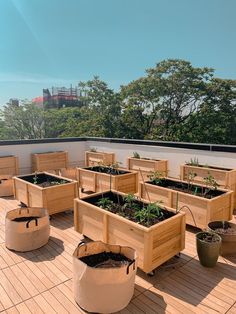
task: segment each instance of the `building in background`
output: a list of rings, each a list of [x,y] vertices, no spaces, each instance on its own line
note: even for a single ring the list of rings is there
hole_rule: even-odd
[[[74,107],[83,105],[85,97],[79,89],[78,87],[72,87],[72,84],[70,88],[62,87],[52,87],[50,92],[49,88],[43,89],[43,96],[35,97],[37,98],[32,99],[32,102],[39,107],[42,108],[48,109],[53,108],[57,108]]]

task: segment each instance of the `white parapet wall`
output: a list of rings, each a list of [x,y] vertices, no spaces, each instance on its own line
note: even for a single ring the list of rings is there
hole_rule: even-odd
[[[145,157],[159,159],[168,159],[168,176],[176,178],[179,178],[180,174],[180,165],[186,162],[190,161],[190,159],[196,157],[200,164],[208,165],[212,165],[229,168],[236,169],[236,153],[222,152],[210,151],[206,151],[198,149],[188,149],[172,147],[155,146],[147,145],[134,144],[118,143],[112,143],[93,141],[87,141],[87,149],[95,148],[99,151],[110,152],[114,152],[116,156],[116,161],[121,162],[122,167],[127,167],[127,158],[133,156],[133,152],[138,152],[141,157]]]
[[[116,161],[121,162],[121,167],[127,167],[127,158],[133,156],[133,152],[138,152],[141,157],[145,157],[159,159],[166,159],[169,161],[168,174],[171,177],[179,178],[180,172],[180,165],[188,161],[192,158],[197,158],[200,164],[211,165],[236,169],[236,148],[234,152],[221,151],[203,150],[200,148],[205,145],[192,144],[182,145],[190,148],[172,147],[173,143],[169,145],[167,144],[159,146],[157,142],[153,146],[151,141],[147,145],[147,141],[133,141],[138,143],[130,143],[131,140],[127,140],[119,139],[114,142],[113,140],[98,138],[94,140],[91,138],[69,139],[51,139],[26,141],[0,142],[0,156],[11,155],[19,156],[19,164],[20,174],[31,173],[31,154],[54,151],[68,151],[69,161],[69,166],[84,166],[84,161],[85,151],[95,147],[99,151],[110,152],[114,152],[116,157]],[[197,147],[197,149],[190,149],[191,145]],[[219,149],[224,151],[224,147]]]
[[[68,151],[69,166],[73,167],[74,166],[84,166],[84,153],[86,149],[86,141],[74,141],[70,142],[66,142],[44,143],[22,144],[6,145],[0,145],[0,156],[11,155],[18,156],[19,162],[19,170],[20,174],[27,174],[32,172],[31,154],[36,153],[50,152],[57,151]]]

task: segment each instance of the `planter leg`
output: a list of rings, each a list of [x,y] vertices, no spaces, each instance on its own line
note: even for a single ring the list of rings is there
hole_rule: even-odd
[[[155,274],[155,270],[152,271],[148,273],[146,273],[148,276],[153,277]]]
[[[20,207],[22,208],[26,208],[27,206],[25,203],[21,202],[20,203]]]

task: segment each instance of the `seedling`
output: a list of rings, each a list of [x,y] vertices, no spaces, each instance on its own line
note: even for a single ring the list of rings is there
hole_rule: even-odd
[[[208,176],[203,179],[204,182],[206,186],[205,191],[206,192],[202,193],[204,196],[205,198],[207,194],[212,190],[218,190],[216,189],[220,186],[219,185],[216,181],[214,177],[208,172]]]
[[[97,152],[97,148],[92,148],[94,147],[90,148],[90,152]]]
[[[164,179],[164,176],[162,172],[156,171],[154,172],[150,175],[147,176],[151,179],[149,180],[156,185],[158,185],[162,183]]]
[[[113,202],[113,201],[106,197],[102,198],[95,204],[101,208],[106,209],[108,209],[109,210],[114,203]]]
[[[154,218],[162,219],[164,216],[162,209],[159,205],[159,203],[150,203],[147,205],[145,205],[139,210],[135,213],[135,217],[138,221],[138,223],[144,223],[148,225],[146,226],[150,226],[151,220],[156,219]]]
[[[133,152],[133,158],[140,159],[140,154],[137,152]]]
[[[35,172],[33,179],[33,184],[35,184],[35,186],[38,182],[37,172]]]
[[[199,162],[197,157],[193,157],[195,158],[191,158],[189,162],[186,162],[187,165],[195,166],[199,166]]]
[[[189,193],[192,189],[194,179],[197,175],[197,174],[191,171],[187,174],[188,189]]]

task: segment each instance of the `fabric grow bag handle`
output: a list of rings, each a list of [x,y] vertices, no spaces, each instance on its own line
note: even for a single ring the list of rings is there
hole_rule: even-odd
[[[22,210],[27,210],[28,215],[29,213],[29,208],[27,207],[21,207],[23,208],[19,208],[19,215],[21,215]]]
[[[129,269],[132,264],[133,264],[133,270],[135,270],[135,260],[133,260],[128,264],[126,272],[127,276],[129,273]]]
[[[27,220],[26,227],[27,228],[29,228],[29,225],[31,221],[35,221],[35,226],[38,226],[38,218],[34,217],[36,218],[31,218],[28,222]]]

